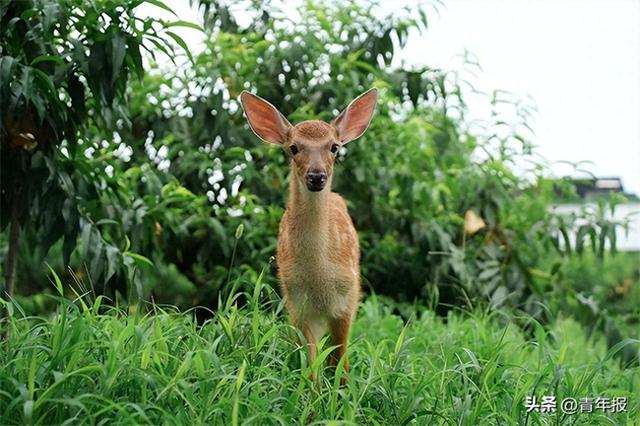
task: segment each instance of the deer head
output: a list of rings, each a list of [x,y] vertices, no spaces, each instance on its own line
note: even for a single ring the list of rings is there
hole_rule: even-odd
[[[338,151],[341,146],[359,137],[366,131],[375,110],[377,95],[377,89],[370,89],[355,99],[330,123],[317,120],[306,120],[294,126],[269,102],[246,91],[242,92],[240,99],[251,129],[261,139],[266,142],[280,145],[290,157],[294,177],[311,192],[320,192],[331,182],[334,162]]]

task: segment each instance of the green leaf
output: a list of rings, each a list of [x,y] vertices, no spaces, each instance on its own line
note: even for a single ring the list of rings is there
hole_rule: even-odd
[[[8,100],[11,96],[10,94],[11,88],[10,84],[14,79],[15,74],[14,69],[19,63],[13,58],[9,56],[2,56],[0,59],[0,103],[7,114],[13,114],[15,105],[12,105]]]
[[[150,266],[154,266],[152,261],[146,257],[137,253],[131,252],[125,252],[124,255],[136,261],[137,263],[142,264],[146,264]]]
[[[586,236],[589,232],[591,228],[589,225],[584,225],[580,226],[576,235],[576,244],[575,248],[577,253],[582,256],[584,245],[584,240]]]
[[[500,273],[500,267],[490,267],[481,271],[477,278],[481,281],[486,281]]]
[[[118,78],[121,69],[123,64],[126,53],[126,38],[120,33],[111,38],[111,51],[112,59],[111,57],[112,66],[111,85],[113,85]]]
[[[86,46],[76,39],[72,39],[71,43],[73,46],[72,56],[74,60],[74,62],[78,64],[86,76],[90,73],[89,65],[89,61],[86,55]]]
[[[64,225],[65,229],[64,234],[64,242],[62,246],[62,260],[65,266],[69,264],[70,258],[78,239],[78,213],[75,205],[70,198],[66,198],[62,207],[62,215],[64,218]]]
[[[89,72],[86,76],[93,95],[97,98],[98,102],[102,101],[103,102],[109,104],[110,95],[111,87],[112,86],[104,84],[105,62],[105,41],[98,41],[93,44],[90,49],[90,53],[88,61],[88,68]]]
[[[116,272],[119,265],[119,251],[116,247],[111,245],[107,245],[106,248],[107,267],[107,271],[104,280],[108,282],[110,278],[115,275]]]
[[[2,56],[0,59],[0,76],[1,80],[4,84],[8,83],[11,79],[12,75],[12,71],[14,67],[14,65],[19,63],[15,59],[9,56]]]
[[[39,63],[46,62],[52,62],[61,64],[65,64],[65,63],[64,59],[60,56],[48,55],[40,55],[33,59],[29,65],[33,66]]]
[[[178,16],[171,8],[161,1],[159,0],[146,0],[146,3],[148,3],[163,9],[171,13],[175,16],[178,17]]]
[[[144,69],[141,55],[140,50],[140,43],[133,37],[128,37],[127,42],[128,46],[127,53],[128,51],[128,56],[131,60],[131,65],[139,79],[142,79],[144,75]]]
[[[428,24],[428,18],[425,12],[421,7],[419,10],[421,21],[421,22],[424,28],[427,29],[429,25]]]
[[[610,249],[612,255],[615,255],[617,252],[617,238],[616,227],[612,225],[609,229],[609,233]]]
[[[89,249],[91,245],[92,231],[92,226],[90,222],[85,222],[82,228],[81,239],[80,239],[82,246],[83,251],[82,253],[83,261],[87,261],[89,253]]]
[[[86,116],[85,95],[85,86],[81,83],[79,79],[75,73],[69,73],[67,81],[67,91],[71,99],[71,106],[72,104],[71,112],[76,115],[79,122],[84,121]]]
[[[35,78],[39,81],[44,85],[43,89],[50,95],[50,101],[54,103],[59,101],[57,95],[57,91],[53,83],[47,74],[36,68],[31,68]]]
[[[180,20],[171,22],[165,24],[165,28],[174,27],[184,27],[193,29],[201,32],[205,32],[203,28],[197,24],[191,22]]]
[[[174,33],[170,31],[167,31],[166,34],[170,36],[185,52],[191,61],[192,62],[193,62],[193,58],[186,43],[185,42],[181,37]]]
[[[100,280],[103,273],[104,260],[103,256],[104,252],[104,245],[102,239],[98,236],[95,241],[91,248],[90,275],[91,279],[96,282]]]
[[[43,11],[44,15],[43,26],[44,32],[51,32],[51,26],[57,19],[59,12],[60,5],[53,3],[49,3],[44,5]]]
[[[175,64],[174,56],[163,44],[156,40],[151,38],[147,39],[153,44],[157,47],[156,48],[169,57],[171,61]],[[153,52],[143,44],[142,46],[146,49],[151,53]],[[155,55],[154,53],[154,57],[155,59]]]
[[[61,280],[51,266],[47,264],[47,267],[52,275],[54,280],[54,284],[60,296],[64,296],[64,289]]]

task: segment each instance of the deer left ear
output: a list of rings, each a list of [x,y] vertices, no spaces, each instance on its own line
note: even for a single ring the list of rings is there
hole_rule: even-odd
[[[369,125],[376,107],[377,97],[377,89],[372,88],[359,96],[349,104],[349,106],[339,114],[337,118],[332,123],[337,131],[340,142],[344,144],[360,137],[365,132]]]
[[[243,107],[250,126],[254,133],[265,142],[282,145],[286,142],[288,133],[292,127],[285,117],[269,102],[261,98],[246,91],[243,91],[240,96],[240,100]]]

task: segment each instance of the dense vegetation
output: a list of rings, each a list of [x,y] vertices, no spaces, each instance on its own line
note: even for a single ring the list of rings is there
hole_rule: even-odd
[[[144,18],[135,13],[142,0],[92,2],[88,0],[0,2],[0,158],[1,164],[0,255],[5,283],[0,301],[4,309],[3,335],[8,336],[0,374],[0,422],[51,422],[82,418],[153,422],[165,415],[208,422],[250,419],[265,407],[275,408],[273,420],[341,418],[355,422],[401,423],[406,422],[518,423],[536,420],[522,412],[522,399],[528,393],[584,396],[629,396],[637,413],[640,304],[640,255],[616,252],[615,231],[626,224],[612,220],[609,212],[624,199],[617,196],[572,216],[559,215],[551,207],[559,190],[572,197],[571,186],[549,178],[531,143],[531,106],[500,90],[486,97],[493,110],[484,122],[468,122],[464,97],[478,68],[471,60],[455,72],[398,63],[394,59],[410,35],[426,31],[432,6],[410,7],[384,17],[373,2],[305,2],[294,19],[268,2],[245,2],[235,7],[213,0],[196,1],[204,24]],[[340,152],[334,189],[345,196],[361,240],[365,293],[384,296],[385,303],[367,299],[354,332],[354,369],[349,390],[315,394],[299,369],[305,355],[295,348],[275,295],[274,253],[278,222],[284,210],[288,168],[285,154],[257,140],[246,124],[236,97],[247,89],[269,100],[294,123],[311,118],[331,120],[348,101],[371,86],[380,89],[379,109],[366,135]],[[185,27],[204,35],[204,51],[191,52],[174,27]],[[254,291],[262,279],[271,303],[258,303]],[[236,20],[240,11],[251,20],[242,25]],[[168,10],[160,0],[148,1],[149,5]],[[162,57],[175,63],[170,67],[156,64]],[[577,422],[600,422],[595,414]],[[52,276],[60,276],[60,285],[51,286]],[[62,293],[76,301],[62,303]],[[624,424],[624,414],[612,418]]]
[[[322,369],[320,362],[331,350],[325,342],[317,362],[308,366],[305,353],[293,343],[294,330],[282,320],[282,302],[272,290],[257,281],[245,307],[238,309],[235,296],[225,300],[211,320],[199,327],[190,315],[153,305],[147,314],[101,306],[102,298],[88,298],[80,304],[63,303],[54,319],[25,318],[13,321],[9,349],[0,353],[0,423],[43,424],[66,422],[144,424],[304,424],[315,421],[341,420],[348,424],[631,424],[640,408],[638,370],[624,370],[612,357],[624,344],[607,351],[603,337],[589,337],[577,322],[563,317],[547,330],[533,320],[536,342],[529,340],[508,316],[475,311],[462,314],[451,312],[444,320],[425,310],[404,321],[383,300],[369,299],[362,306],[352,334],[352,367],[347,388],[339,388],[339,381],[326,374],[316,387],[308,378],[310,371]],[[554,395],[559,399],[606,395],[630,397],[625,413],[615,413],[594,409],[592,413],[526,413],[525,398]]]

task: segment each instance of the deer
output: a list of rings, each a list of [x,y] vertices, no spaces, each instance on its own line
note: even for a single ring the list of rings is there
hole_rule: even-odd
[[[279,226],[276,254],[277,273],[285,305],[290,321],[303,334],[308,350],[310,366],[316,358],[318,342],[329,332],[331,345],[336,347],[329,356],[329,365],[335,371],[344,356],[343,371],[349,372],[349,363],[346,355],[350,328],[356,314],[361,292],[360,259],[359,239],[345,201],[339,194],[331,191],[334,163],[341,147],[363,135],[371,122],[377,102],[377,89],[373,88],[356,97],[331,123],[319,120],[302,121],[294,126],[268,101],[246,91],[241,92],[240,101],[251,129],[262,141],[280,146],[290,158],[290,172],[287,205]],[[315,383],[317,377],[312,371],[311,378]],[[341,385],[347,384],[342,376]]]

